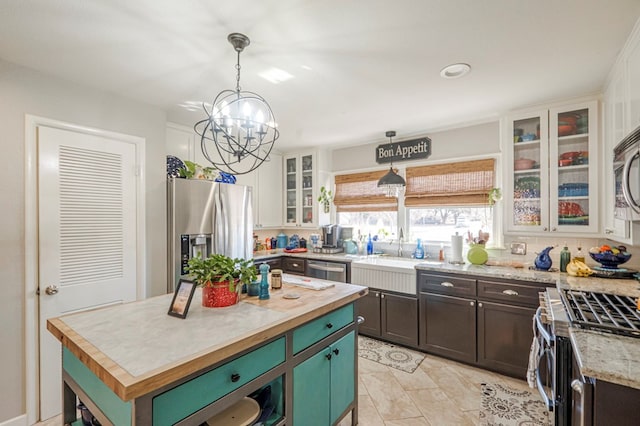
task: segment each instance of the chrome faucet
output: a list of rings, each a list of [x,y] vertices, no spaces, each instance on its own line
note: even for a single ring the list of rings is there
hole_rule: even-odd
[[[402,257],[403,252],[402,248],[403,238],[404,238],[402,226],[399,230],[398,243],[398,257]]]

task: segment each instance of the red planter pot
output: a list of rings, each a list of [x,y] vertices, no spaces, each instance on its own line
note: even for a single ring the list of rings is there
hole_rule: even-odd
[[[233,305],[238,302],[238,285],[237,281],[233,292],[229,291],[229,282],[225,281],[220,283],[207,283],[202,289],[202,306],[207,307],[225,307]]]

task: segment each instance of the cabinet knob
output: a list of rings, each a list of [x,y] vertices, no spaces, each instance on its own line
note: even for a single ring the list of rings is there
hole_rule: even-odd
[[[325,356],[327,360],[331,360],[332,356],[330,352],[329,354],[326,354]]]
[[[377,298],[380,296],[379,292],[376,292],[375,295],[376,299]]]
[[[365,318],[362,316],[358,316],[357,319],[357,323],[358,325],[363,323],[365,322]]]
[[[553,226],[552,231],[556,232],[554,231],[557,231],[557,229],[558,228],[554,227]]]
[[[549,229],[547,227],[543,227],[543,231],[547,231]]]
[[[329,329],[333,328],[333,324],[332,323],[328,323],[327,322],[326,327]]]
[[[384,297],[384,294],[381,294],[381,298],[384,299],[385,295]]]
[[[240,375],[236,373],[233,373],[231,376],[231,381],[234,382],[234,383],[239,381],[240,377]]]
[[[605,234],[613,234],[614,231],[612,229],[606,228],[605,230]]]
[[[339,349],[337,348],[333,350],[333,352],[335,355],[339,355]]]
[[[471,301],[470,304],[470,306],[475,306],[475,302]]]
[[[483,305],[480,301],[478,304],[478,307],[482,308],[483,306]],[[473,302],[472,303],[473,305]]]

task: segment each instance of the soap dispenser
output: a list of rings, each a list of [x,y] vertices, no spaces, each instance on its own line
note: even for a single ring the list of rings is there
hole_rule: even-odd
[[[424,259],[424,248],[423,250],[421,239],[418,238],[417,240],[417,244],[416,248],[414,252],[414,257],[417,259]]]
[[[367,255],[372,255],[373,253],[373,242],[371,236],[371,234],[369,233],[366,247]]]

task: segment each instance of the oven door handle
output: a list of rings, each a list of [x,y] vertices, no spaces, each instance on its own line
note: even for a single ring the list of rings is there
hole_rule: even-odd
[[[542,382],[542,378],[540,372],[540,365],[542,358],[546,356],[548,360],[551,355],[551,359],[553,359],[553,354],[551,349],[547,347],[548,348],[541,349],[539,356],[537,358],[537,366],[535,371],[536,379],[536,385],[540,394],[544,401],[547,407],[548,411],[553,411],[555,405],[554,398],[550,398],[545,389],[545,387]]]
[[[327,272],[336,272],[341,273],[345,272],[346,268],[344,267],[337,267],[325,266],[308,262],[308,267],[311,269],[319,270]]]
[[[631,208],[631,209],[637,213],[640,213],[640,207],[633,197],[631,193],[630,182],[629,176],[632,162],[640,156],[640,152],[636,152],[636,153],[626,159],[624,165],[622,176],[622,191],[624,199]]]
[[[542,309],[542,307],[538,307],[535,314],[535,319],[537,331],[540,333],[547,343],[551,344],[552,343],[554,339],[546,329],[541,319]]]

